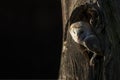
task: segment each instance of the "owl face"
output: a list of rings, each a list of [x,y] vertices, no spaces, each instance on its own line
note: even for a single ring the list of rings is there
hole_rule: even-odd
[[[92,31],[89,24],[85,22],[81,21],[79,22],[78,22],[71,24],[70,29],[69,27],[69,31],[73,40],[77,43],[79,43],[79,44],[83,42],[86,37],[92,34]]]

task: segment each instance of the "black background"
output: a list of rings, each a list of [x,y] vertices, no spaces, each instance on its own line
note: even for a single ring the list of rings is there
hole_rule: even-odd
[[[32,79],[30,78],[39,79],[57,79],[58,75],[60,60],[61,49],[62,37],[62,30],[61,1],[59,0],[0,0],[0,78],[9,78],[9,79],[14,78],[18,78],[18,79],[23,78]]]

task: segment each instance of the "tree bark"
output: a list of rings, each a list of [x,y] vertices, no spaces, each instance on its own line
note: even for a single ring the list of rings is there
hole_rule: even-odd
[[[119,36],[120,30],[120,0],[98,0],[99,7],[100,7],[104,15],[104,22],[105,29],[104,27],[104,31],[97,35],[100,36],[102,35],[102,38],[101,38],[104,42],[104,51],[102,59],[97,61],[95,65],[96,66],[90,66],[89,63],[90,60],[87,55],[89,53],[85,52],[83,55],[81,49],[78,45],[78,44],[74,42],[68,30],[67,30],[71,24],[66,22],[68,22],[71,15],[75,8],[80,6],[82,5],[86,5],[86,3],[90,3],[90,0],[61,0],[62,5],[63,25],[63,46],[61,58],[61,63],[60,68],[59,79],[66,80],[120,80],[119,73],[120,75],[120,34]],[[95,1],[97,0],[93,0]],[[76,16],[75,18],[77,18]],[[67,26],[68,28],[66,28]]]

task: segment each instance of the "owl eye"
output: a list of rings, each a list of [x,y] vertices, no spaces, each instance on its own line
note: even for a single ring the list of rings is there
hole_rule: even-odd
[[[73,30],[74,35],[75,34],[75,30]]]

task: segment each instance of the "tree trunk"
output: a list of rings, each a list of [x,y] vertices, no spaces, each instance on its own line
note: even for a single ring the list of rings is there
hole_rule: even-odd
[[[89,0],[63,0],[61,1],[62,5],[63,23],[63,46],[61,58],[61,63],[60,68],[59,79],[66,80],[120,80],[119,73],[120,75],[120,34],[119,36],[120,30],[120,0],[98,0],[96,3],[96,0],[91,1]],[[70,18],[75,9],[80,6],[83,5],[94,3],[95,2],[100,9],[100,14],[102,11],[102,24],[104,24],[104,29],[99,33],[97,33],[98,38],[99,36],[101,37],[100,40],[104,45],[101,47],[104,48],[104,49],[102,58],[96,58],[96,62],[95,62],[94,66],[90,66],[89,63],[91,58],[90,57],[86,51],[83,55],[82,51],[83,51],[80,47],[72,38],[68,30],[71,23],[69,21]],[[77,16],[73,16],[74,20],[75,18],[76,20]],[[78,15],[79,12],[76,12],[76,15]],[[96,32],[98,32],[96,28]]]

